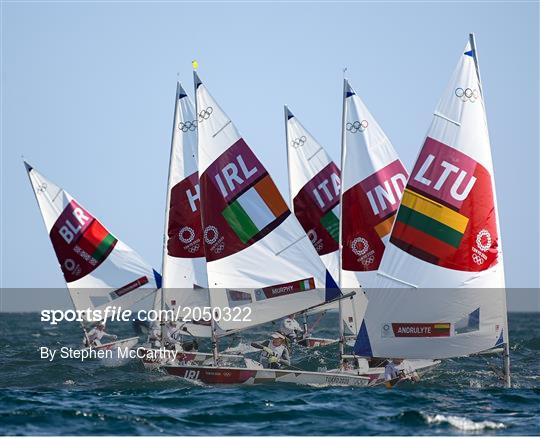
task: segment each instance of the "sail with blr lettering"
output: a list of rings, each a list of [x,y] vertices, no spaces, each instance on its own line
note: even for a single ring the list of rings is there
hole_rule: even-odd
[[[93,309],[103,309],[107,306],[115,306],[129,309],[136,303],[154,293],[161,283],[160,275],[154,270],[132,249],[120,240],[67,192],[53,183],[26,162],[25,166],[45,224],[75,308],[80,310]]]
[[[208,286],[201,217],[201,210],[197,155],[197,122],[194,105],[180,83],[177,83],[169,168],[165,222],[165,240],[163,250],[163,294],[156,294],[155,308],[172,309],[202,307],[209,306]],[[211,337],[209,325],[199,324],[188,324],[189,333],[197,336]],[[161,305],[161,295],[163,295],[164,305]]]
[[[483,95],[474,40],[472,34],[448,85],[436,109],[425,140],[408,181],[389,241],[379,269],[377,289],[368,292],[369,307],[365,320],[367,329],[358,336],[355,348],[357,354],[384,357],[439,358],[462,356],[487,350],[502,344],[508,345],[505,287],[501,237],[496,199],[493,166]],[[506,374],[509,383],[508,358],[506,353]]]
[[[226,308],[239,307],[247,311],[245,321],[236,321],[223,318],[216,322],[221,330],[241,329],[266,322],[322,304],[338,297],[341,293],[296,217],[292,214],[268,172],[241,136],[233,123],[210,94],[195,72],[196,104],[198,115],[198,133],[200,192],[202,207],[203,234],[212,307]]]

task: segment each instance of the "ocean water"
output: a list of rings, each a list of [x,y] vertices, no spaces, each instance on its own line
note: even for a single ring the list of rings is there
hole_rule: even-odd
[[[314,387],[280,385],[238,386],[205,386],[155,372],[147,371],[135,360],[122,363],[57,359],[51,362],[40,359],[38,347],[78,346],[82,336],[77,323],[63,323],[53,327],[40,322],[37,314],[2,314],[0,318],[0,434],[67,435],[122,435],[131,434],[154,435],[166,434],[177,435],[364,435],[368,434],[397,435],[540,435],[540,314],[513,314],[509,315],[512,361],[513,389],[504,389],[494,370],[501,367],[500,357],[480,357],[448,360],[417,384],[408,384],[389,390],[383,387],[372,388]],[[336,366],[337,349],[335,345],[312,351],[296,349],[292,358],[297,366],[315,370],[320,367]],[[250,334],[228,340],[223,349],[263,338],[273,326],[267,325]],[[335,337],[336,315],[326,315],[316,334]],[[134,335],[131,326],[111,324],[107,331],[126,336]]]

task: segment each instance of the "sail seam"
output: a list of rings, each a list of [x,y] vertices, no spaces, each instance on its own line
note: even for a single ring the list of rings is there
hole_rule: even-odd
[[[231,124],[231,120],[230,120],[214,134],[213,135],[212,137],[214,138],[220,133],[230,124]]]
[[[385,273],[384,272],[379,270],[377,273],[379,275],[386,277],[395,281],[401,283],[405,284],[414,288],[418,288],[418,285],[413,284],[397,278]]]
[[[308,158],[306,159],[309,161],[316,156],[319,152],[323,150],[323,148],[322,147],[318,147],[320,148],[316,151]]]
[[[276,256],[279,255],[291,247],[298,243],[302,239],[307,237],[307,235],[302,235],[304,236],[301,236],[294,241],[293,242],[282,249],[275,253]]]
[[[461,123],[453,120],[449,118],[438,112],[434,112],[434,116],[439,117],[459,127],[461,126]]]

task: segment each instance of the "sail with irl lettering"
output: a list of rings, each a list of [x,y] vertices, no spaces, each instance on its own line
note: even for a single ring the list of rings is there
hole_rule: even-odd
[[[338,297],[341,293],[296,217],[292,214],[268,172],[239,133],[232,121],[213,98],[195,72],[196,102],[198,114],[198,133],[200,192],[202,207],[203,234],[212,307],[239,307],[249,312],[249,317],[237,321],[227,318],[220,319],[217,324],[221,330],[242,329],[269,321],[322,304]]]
[[[102,310],[107,306],[115,306],[128,309],[138,302],[154,293],[161,283],[160,275],[154,270],[132,249],[124,243],[66,191],[55,184],[25,162],[26,169],[31,183],[47,230],[75,308],[79,310],[94,309]]]
[[[384,357],[439,358],[462,356],[487,350],[508,342],[507,334],[505,285],[502,246],[495,190],[494,173],[483,94],[473,36],[462,52],[455,70],[434,114],[430,127],[407,184],[389,241],[379,268],[376,289],[368,290],[369,308],[355,346],[355,354]]]

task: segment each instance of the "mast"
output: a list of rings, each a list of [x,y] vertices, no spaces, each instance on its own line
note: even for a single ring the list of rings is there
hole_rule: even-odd
[[[341,161],[340,165],[341,173],[341,181],[344,181],[344,158],[345,126],[346,95],[347,80],[345,77],[346,67],[343,70],[343,83],[342,106],[341,135]],[[340,187],[340,200],[339,241],[339,257],[338,261],[339,265],[339,277],[338,281],[340,288],[342,283],[341,257],[342,253],[342,228],[343,220],[342,222],[343,212],[343,185],[341,182]],[[339,343],[340,365],[341,367],[342,359],[344,352],[344,325],[342,315],[342,302],[340,299],[339,304]]]
[[[170,183],[171,173],[171,165],[173,157],[174,135],[176,127],[176,119],[178,108],[178,97],[180,88],[180,84],[177,80],[177,85],[175,97],[175,107],[173,117],[173,125],[171,139],[170,155],[169,164],[167,184],[167,190],[165,210],[165,218],[163,240],[162,265],[162,281],[160,295],[160,301],[161,299],[160,308],[161,312],[160,317],[160,328],[162,343],[165,338],[165,324],[162,317],[165,313],[164,278],[166,278],[166,272],[165,257],[167,237],[168,233],[169,211],[171,191]]]
[[[287,171],[289,191],[289,195],[290,209],[294,214],[294,205],[292,197],[292,192],[291,179],[289,157],[289,147],[288,124],[288,115],[289,111],[287,105],[284,105],[284,113],[285,135],[286,156],[287,160]]]
[[[212,300],[211,286],[209,283],[208,286],[209,302],[212,313],[211,324],[211,335],[212,351],[213,355],[214,365],[218,365],[219,354],[218,337],[216,334],[216,324],[213,311]],[[193,70],[194,88],[195,119],[197,120],[197,149],[199,149],[199,140],[200,138],[198,128],[199,130],[199,120],[198,103],[197,90],[198,86],[201,82],[197,74],[198,63],[195,59],[192,63]],[[202,212],[204,205],[201,198],[200,206],[201,210],[201,222],[203,216]]]
[[[510,358],[509,341],[508,317],[507,315],[506,296],[505,299],[505,320],[506,338],[504,343],[503,352],[503,371],[504,375],[505,387],[510,388],[511,386]],[[475,39],[474,33],[469,33],[469,40],[475,65],[479,85],[483,103],[485,109],[485,98],[483,94],[483,86],[481,78],[478,56]]]

